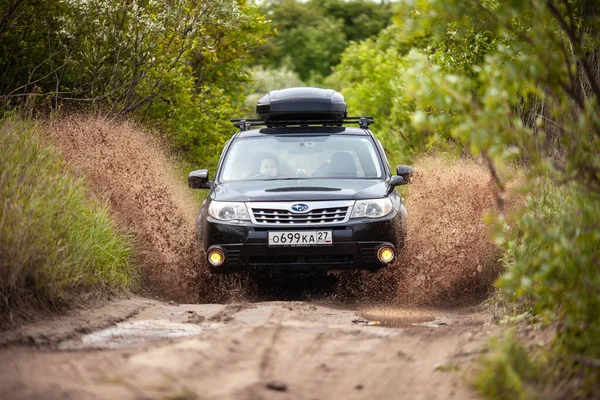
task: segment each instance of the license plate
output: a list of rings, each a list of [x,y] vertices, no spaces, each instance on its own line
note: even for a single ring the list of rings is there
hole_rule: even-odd
[[[268,244],[271,246],[300,246],[323,245],[332,245],[332,231],[279,231],[275,232],[271,231],[268,234]]]

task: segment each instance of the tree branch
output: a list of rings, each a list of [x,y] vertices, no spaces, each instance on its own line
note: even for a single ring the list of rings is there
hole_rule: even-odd
[[[552,0],[548,0],[546,4],[551,13],[554,15],[561,28],[567,35],[574,51],[573,53],[577,60],[581,65],[585,74],[588,79],[597,102],[600,102],[600,87],[597,82],[587,61],[579,39],[576,33],[571,26],[569,26]]]
[[[495,197],[498,209],[502,212],[504,211],[504,201],[501,194],[505,192],[505,187],[498,175],[497,170],[492,159],[490,157],[487,151],[483,151],[482,154],[484,160],[490,172],[492,178],[494,182],[500,193],[498,193]]]
[[[14,13],[17,9],[23,2],[25,0],[16,0],[14,3],[10,1],[3,16],[0,20],[0,36],[3,36],[2,35],[6,29],[8,22],[12,17]]]

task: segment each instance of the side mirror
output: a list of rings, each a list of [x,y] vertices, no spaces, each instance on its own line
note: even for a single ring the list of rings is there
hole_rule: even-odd
[[[209,179],[209,173],[207,169],[200,170],[196,170],[191,172],[188,177],[188,182],[189,188],[196,189],[210,189],[211,187]]]
[[[400,165],[396,167],[397,176],[399,176],[403,178],[403,182],[398,184],[401,185],[411,183],[411,179],[413,175],[414,171],[414,168],[410,166],[404,165]]]
[[[403,185],[407,183],[404,178],[403,176],[395,175],[397,176],[392,176],[390,183],[391,187],[395,187],[401,185]]]

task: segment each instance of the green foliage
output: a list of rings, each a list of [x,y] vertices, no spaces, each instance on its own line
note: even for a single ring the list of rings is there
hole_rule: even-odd
[[[511,230],[498,238],[506,251],[505,263],[507,272],[500,282],[502,292],[534,316],[558,322],[560,327],[556,340],[561,358],[568,362],[586,355],[598,358],[600,292],[598,254],[600,207],[600,8],[597,3],[585,0],[562,2],[540,0],[500,1],[419,0],[399,3],[394,26],[383,31],[374,39],[349,46],[329,81],[347,96],[354,112],[373,114],[386,145],[406,154],[457,144],[460,150],[483,155],[489,166],[499,171],[515,161],[527,166],[527,179],[530,184],[542,176],[543,184],[530,185],[526,210],[510,222]],[[527,379],[526,370],[503,367],[505,372],[493,370],[486,385],[507,389],[513,398],[523,395],[521,382]],[[494,179],[502,193],[509,175],[494,174]],[[492,397],[501,392],[485,390]],[[512,365],[512,360],[497,365]]]
[[[271,90],[306,86],[297,74],[284,66],[278,69],[270,68],[265,68],[261,66],[257,66],[250,69],[250,81],[247,85],[246,93],[249,93],[245,101],[245,110],[243,115],[254,115],[256,111],[256,105],[259,99]]]
[[[230,9],[226,9],[221,19],[212,19],[203,30],[198,42],[192,47],[187,49],[191,65],[182,65],[183,72],[174,73],[171,77],[171,86],[167,83],[166,87],[172,87],[170,91],[162,90],[143,115],[150,121],[162,127],[170,141],[187,159],[205,167],[215,168],[222,148],[233,132],[229,119],[242,114],[246,95],[246,86],[250,81],[250,75],[247,68],[253,48],[262,43],[270,27],[253,4],[245,1],[233,2]]]
[[[408,72],[413,86],[406,88],[415,98],[418,110],[413,117],[416,127],[427,132],[441,132],[469,146],[472,152],[488,154],[497,161],[506,161],[518,156],[535,166],[537,172],[550,173],[557,172],[565,179],[577,179],[594,192],[600,191],[599,161],[597,155],[600,150],[599,61],[598,8],[585,1],[557,4],[539,0],[530,0],[523,2],[487,2],[431,1],[417,18],[407,19],[406,30],[419,32],[428,29],[434,42],[446,39],[450,28],[465,53],[476,51],[476,55],[465,57],[476,63],[469,68],[454,56],[451,64],[434,53],[429,56],[413,53],[413,68]],[[410,8],[403,11],[409,16]]]
[[[41,145],[38,138],[40,128],[30,123],[10,118],[3,120],[0,129],[0,313],[4,314],[17,304],[37,299],[45,302],[60,303],[70,291],[100,291],[129,289],[136,284],[136,271],[131,262],[131,241],[129,237],[119,232],[108,215],[106,205],[91,200],[87,195],[84,183],[67,171],[58,153],[52,148]]]
[[[253,49],[263,41],[270,28],[255,3],[245,0],[225,0],[211,1],[177,0],[166,2],[154,0],[136,0],[125,2],[110,0],[85,1],[77,0],[22,1],[0,0],[0,72],[0,98],[6,110],[21,105],[26,113],[55,111],[66,105],[81,107],[88,106],[105,115],[131,115],[144,122],[161,126],[175,147],[190,158],[210,165],[215,163],[215,152],[231,132],[229,125],[224,122],[239,111],[244,99],[244,84],[249,80],[245,67],[249,63]]]
[[[416,86],[422,78],[420,73],[416,73],[415,64],[419,56],[428,61],[428,67],[442,69],[433,62],[447,63],[453,58],[453,54],[462,52],[462,42],[442,40],[434,41],[427,35],[418,32],[408,35],[405,27],[406,19],[400,23],[396,23],[385,29],[375,38],[350,45],[342,55],[342,60],[326,83],[344,93],[353,114],[370,115],[375,117],[375,131],[390,153],[390,158],[398,160],[433,149],[455,151],[456,143],[449,141],[450,137],[447,131],[433,130],[425,130],[414,122],[421,117],[419,109],[418,95]],[[476,63],[477,57],[466,57],[463,61],[461,68],[469,73],[468,63]]]
[[[393,25],[386,29],[375,39],[370,39],[350,45],[342,55],[342,62],[336,67],[335,71],[327,81],[328,86],[334,87],[344,94],[349,109],[352,115],[371,115],[375,117],[375,124],[374,129],[388,150],[393,152],[389,158],[396,159],[399,153],[413,148],[420,147],[423,143],[410,137],[414,131],[410,125],[410,116],[414,108],[414,103],[410,96],[405,95],[404,87],[407,83],[401,71],[405,70],[408,66],[402,54],[402,48],[396,43],[398,28]]]
[[[64,74],[64,66],[60,59],[52,57],[61,51],[56,34],[49,35],[50,32],[54,33],[60,30],[61,20],[67,9],[67,5],[61,0],[28,1],[0,0],[0,96],[8,96],[1,101],[12,103],[21,102],[34,87],[42,87],[47,91],[56,90],[56,77]]]
[[[392,13],[392,5],[388,2],[376,2],[369,0],[353,0],[349,1],[339,0],[311,0],[310,2],[316,8],[323,10],[324,14],[333,19],[341,20],[343,24],[342,29],[347,40],[357,42],[367,39],[376,35],[391,23]]]
[[[526,380],[535,379],[538,373],[535,365],[529,358],[528,352],[519,341],[513,329],[506,329],[503,338],[494,338],[490,340],[488,353],[483,359],[476,378],[476,385],[480,392],[488,398],[496,400],[524,400],[536,397],[532,388],[527,387]]]
[[[575,2],[569,7],[548,2],[530,0],[526,2],[500,2],[474,3],[431,1],[425,13],[412,20],[410,29],[430,29],[433,41],[446,37],[448,26],[475,45],[477,41],[472,32],[499,38],[497,48],[485,57],[467,74],[462,63],[438,65],[440,59],[415,51],[411,53],[410,85],[406,89],[415,97],[416,109],[411,118],[416,128],[426,132],[441,132],[469,146],[471,152],[488,155],[498,163],[519,158],[528,162],[531,176],[540,175],[550,177],[546,184],[531,192],[526,212],[514,222],[515,235],[506,240],[507,273],[501,282],[514,299],[525,298],[534,312],[560,321],[563,326],[556,340],[570,353],[598,355],[599,288],[597,252],[600,185],[600,114],[598,85],[600,80],[598,57],[599,36],[590,37],[589,32],[598,32],[597,20],[600,10],[584,2]],[[560,188],[554,187],[561,181],[574,183]]]
[[[595,357],[600,357],[599,339],[600,335],[600,246],[600,196],[590,196],[577,184],[557,186],[547,180],[537,184],[527,199],[527,204],[521,215],[514,217],[518,223],[510,224],[511,228],[498,235],[497,239],[505,249],[505,264],[508,270],[498,283],[510,300],[520,303],[525,309],[530,309],[549,320],[560,320],[558,343],[571,353]]]
[[[363,40],[376,34],[390,23],[391,13],[389,4],[380,4],[363,0],[342,1],[338,0],[310,0],[306,3],[295,0],[279,0],[269,2],[265,7],[264,13],[271,19],[276,35],[257,52],[257,60],[267,66],[277,68],[285,66],[297,73],[303,81],[318,85],[330,74],[333,66],[339,63],[341,54],[351,41]]]

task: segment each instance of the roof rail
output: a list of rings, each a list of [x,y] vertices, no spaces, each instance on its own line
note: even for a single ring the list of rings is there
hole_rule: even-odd
[[[231,122],[242,131],[246,131],[253,126],[266,126],[270,128],[275,127],[302,126],[341,126],[344,124],[358,124],[363,129],[368,129],[369,125],[374,124],[374,118],[371,116],[363,116],[359,117],[346,117],[342,119],[317,119],[313,120],[307,119],[283,120],[272,120],[266,121],[262,119],[230,119]]]

